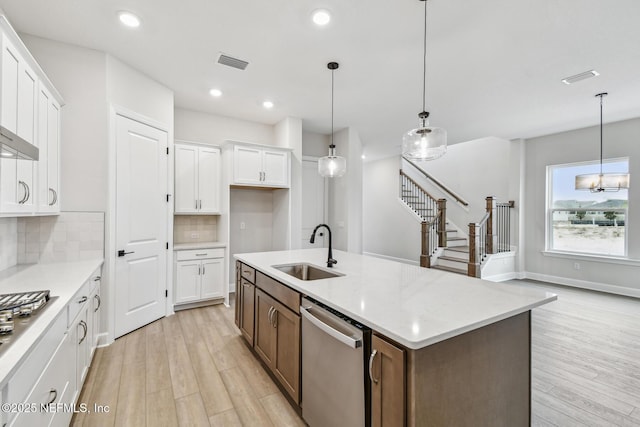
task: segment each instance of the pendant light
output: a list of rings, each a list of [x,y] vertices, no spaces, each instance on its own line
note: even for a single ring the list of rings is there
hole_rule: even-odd
[[[422,110],[418,115],[419,119],[419,127],[408,132],[403,136],[402,153],[403,156],[412,160],[434,160],[444,155],[447,147],[447,131],[441,128],[429,126],[428,120],[429,114],[426,110],[425,104],[426,100],[426,54],[427,32],[427,0],[420,0],[425,2],[424,13],[424,33],[423,66],[423,87]]]
[[[343,176],[346,172],[346,158],[336,155],[335,145],[333,140],[334,136],[334,71],[339,68],[339,64],[336,62],[331,62],[327,64],[327,68],[332,71],[331,84],[331,142],[328,155],[319,159],[318,164],[318,171],[321,176],[331,178]]]
[[[594,193],[605,192],[616,192],[622,189],[629,189],[629,173],[624,174],[616,173],[603,173],[603,97],[608,95],[608,93],[600,93],[595,96],[600,98],[600,174],[591,174],[577,175],[575,179],[575,190],[588,190]]]

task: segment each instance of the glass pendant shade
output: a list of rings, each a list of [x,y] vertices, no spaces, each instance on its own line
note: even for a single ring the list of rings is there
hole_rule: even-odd
[[[433,160],[443,156],[446,152],[447,148],[447,132],[443,128],[435,127],[430,127],[427,123],[423,122],[421,126],[408,132],[403,136],[402,155],[411,160]]]
[[[319,174],[323,177],[334,178],[341,177],[346,174],[347,167],[347,163],[345,158],[335,154],[335,146],[331,146],[329,149],[329,153],[328,156],[323,157],[318,160],[318,170]]]
[[[629,181],[630,175],[627,174],[604,173],[606,174],[591,174],[577,175],[575,179],[575,190],[588,190],[595,193],[600,192],[613,192],[629,188]]]

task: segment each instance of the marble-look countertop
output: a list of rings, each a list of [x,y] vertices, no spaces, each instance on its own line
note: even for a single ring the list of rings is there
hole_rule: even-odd
[[[103,263],[102,258],[83,261],[25,265],[19,265],[0,272],[0,294],[44,290],[50,290],[50,296],[58,298],[50,301],[48,305],[30,325],[26,331],[0,356],[0,389],[13,373],[24,359],[28,356],[35,346],[42,338],[56,318],[62,314],[74,295],[91,276]]]
[[[174,244],[173,249],[174,251],[183,250],[192,250],[205,249],[220,248],[224,248],[228,245],[224,242],[203,242],[199,243],[184,243]]]
[[[278,265],[305,262],[326,268],[327,249],[298,250],[235,254],[236,259],[329,306],[396,341],[410,349],[419,349],[464,333],[516,315],[557,299],[557,295],[524,285],[497,283],[434,269],[429,269],[378,258],[334,250],[334,258],[339,262],[331,269],[345,275],[340,277],[310,281],[302,281],[272,267]]]

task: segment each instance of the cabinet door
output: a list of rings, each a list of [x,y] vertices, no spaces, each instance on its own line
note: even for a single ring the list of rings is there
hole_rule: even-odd
[[[199,213],[220,213],[220,150],[216,148],[206,148],[200,147],[198,158],[198,189]]]
[[[198,174],[197,171],[198,147],[187,145],[181,145],[175,144],[175,190],[174,205],[175,213],[196,213],[198,208],[197,195]]]
[[[241,264],[238,260],[235,263],[236,274],[235,275],[235,323],[238,328],[240,328],[240,321],[242,310],[241,311],[242,306],[241,302],[242,298],[241,294],[242,292],[242,287],[240,277],[241,279]]]
[[[175,303],[177,304],[195,301],[200,299],[201,285],[201,271],[202,267],[200,261],[194,261],[182,261],[176,263]]]
[[[276,325],[274,322],[273,315],[277,302],[267,294],[260,289],[256,289],[255,296],[255,333],[254,348],[256,352],[270,369],[274,371],[275,367],[276,347]]]
[[[214,259],[201,260],[201,298],[203,299],[223,297],[224,265],[224,258],[216,258]]]
[[[17,134],[18,112],[18,86],[20,70],[19,71],[21,61],[20,57],[7,36],[2,34],[2,57],[0,99],[1,97],[0,112],[0,124],[12,132]]]
[[[60,212],[59,172],[60,152],[60,124],[61,122],[60,107],[56,100],[52,99],[48,106],[47,127],[48,136],[47,140],[48,144],[47,151],[47,177],[48,183],[46,199],[51,212]]]
[[[262,185],[262,150],[240,146],[234,146],[234,183],[237,184]]]
[[[31,143],[37,145],[35,138],[36,130],[37,87],[38,80],[33,70],[28,66],[24,60],[19,62],[18,90],[17,135]]]
[[[39,155],[40,159],[37,164],[39,184],[38,189],[38,212],[48,212],[50,209],[49,203],[54,199],[50,196],[49,175],[48,171],[49,167],[49,132],[48,128],[49,124],[49,106],[51,99],[51,95],[45,87],[41,86],[38,92],[38,111],[37,128]]]
[[[406,401],[405,368],[405,354],[404,350],[395,346],[378,336],[372,336],[372,354],[369,368],[371,384],[371,401],[372,427],[405,426]]]
[[[300,393],[300,316],[290,310],[278,302],[274,302],[275,311],[272,315],[273,322],[276,326],[276,349],[275,360],[273,368],[274,373],[294,401],[299,404]]]
[[[289,187],[289,167],[288,152],[270,151],[265,150],[263,153],[263,180],[262,184],[267,185]]]
[[[84,304],[80,313],[71,327],[73,341],[76,346],[76,389],[79,394],[87,374],[90,361],[89,357],[90,353],[89,330],[88,319],[88,315],[90,304]]]
[[[244,279],[241,279],[242,288],[241,297],[242,298],[240,302],[242,306],[241,308],[240,329],[243,335],[252,347],[254,344],[254,330],[255,308],[255,286]]]
[[[100,277],[98,277],[93,279],[98,282],[94,290],[93,295],[91,299],[91,306],[89,316],[91,317],[90,342],[90,360],[92,359],[96,348],[97,348],[100,330],[101,299],[100,296]]]

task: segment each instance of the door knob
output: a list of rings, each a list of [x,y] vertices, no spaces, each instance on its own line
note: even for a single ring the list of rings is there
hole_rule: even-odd
[[[118,253],[118,257],[122,257],[128,254],[136,253],[134,251],[126,252],[124,251],[126,250],[119,250]]]

